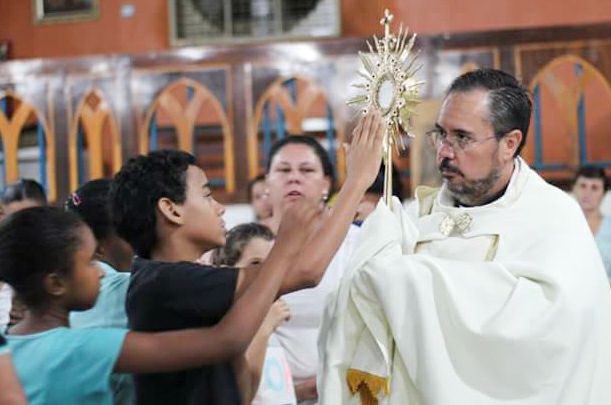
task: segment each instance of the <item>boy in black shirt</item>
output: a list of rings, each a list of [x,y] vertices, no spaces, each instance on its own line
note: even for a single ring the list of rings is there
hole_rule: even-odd
[[[249,320],[248,324],[233,324],[234,336],[227,336],[228,341],[254,335],[252,324],[260,324],[276,296],[300,289],[314,286],[320,281],[328,264],[344,238],[362,196],[375,177],[380,163],[383,131],[380,116],[369,115],[358,127],[348,154],[348,162],[359,162],[359,166],[349,169],[345,187],[339,193],[333,213],[323,221],[319,221],[320,211],[303,203],[295,203],[292,215],[283,220],[270,256],[257,272],[204,266],[194,263],[205,251],[224,244],[225,232],[222,217],[225,208],[212,198],[205,173],[195,165],[195,158],[188,153],[177,151],[160,151],[130,159],[116,176],[111,193],[112,214],[119,234],[131,244],[138,256],[134,261],[126,305],[130,328],[140,331],[163,331],[218,324],[235,300],[253,300],[249,313],[241,318]],[[232,363],[235,359],[184,372],[136,375],[137,402],[141,404],[240,404],[242,398],[238,389],[236,371],[243,382],[248,369],[233,370]],[[307,238],[308,245],[293,242]],[[209,342],[220,347],[229,342]],[[292,244],[284,243],[284,239],[292,239]],[[293,233],[304,235],[295,237]]]

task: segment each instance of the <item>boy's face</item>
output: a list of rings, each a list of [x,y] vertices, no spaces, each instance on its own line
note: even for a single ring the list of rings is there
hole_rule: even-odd
[[[202,169],[196,166],[190,165],[186,173],[186,198],[183,204],[181,204],[183,213],[185,220],[181,230],[185,232],[188,239],[202,246],[203,250],[209,250],[225,244],[225,224],[222,218],[225,210],[224,206],[216,201],[212,196],[207,177]]]

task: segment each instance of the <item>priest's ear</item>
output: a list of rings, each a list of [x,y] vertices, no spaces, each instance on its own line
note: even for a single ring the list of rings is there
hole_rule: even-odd
[[[521,131],[517,129],[514,129],[503,136],[500,141],[501,147],[501,159],[504,161],[511,161],[516,156],[516,152],[521,144],[523,137],[523,135]]]

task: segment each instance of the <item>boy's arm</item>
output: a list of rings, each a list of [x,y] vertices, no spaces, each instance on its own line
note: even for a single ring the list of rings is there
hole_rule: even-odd
[[[278,241],[260,270],[255,276],[249,288],[245,289],[228,312],[219,323],[212,327],[157,333],[145,333],[131,332],[127,334],[115,366],[115,371],[143,373],[150,372],[166,372],[223,362],[235,357],[245,351],[262,322],[277,294],[287,269],[294,261],[311,231],[312,225],[320,215],[319,210],[304,202],[299,202],[289,209],[282,222],[278,235]]]
[[[311,236],[283,281],[281,288],[281,293],[286,293],[304,288],[316,286],[322,278],[327,267],[342,243],[355,217],[358,205],[367,189],[374,181],[379,171],[382,155],[382,145],[384,130],[384,122],[379,113],[370,113],[362,119],[354,130],[352,142],[347,149],[347,173],[346,180],[339,193],[329,216],[322,221]]]

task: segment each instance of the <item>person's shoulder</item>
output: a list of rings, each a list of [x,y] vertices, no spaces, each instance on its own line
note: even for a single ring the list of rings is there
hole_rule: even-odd
[[[120,284],[129,283],[129,281],[131,274],[130,272],[121,272],[117,270],[107,263],[98,260],[97,265],[103,270],[104,276],[102,279],[102,284]]]
[[[118,354],[121,348],[129,330],[125,328],[80,328],[75,329],[69,329],[63,337],[63,339],[71,341],[70,348],[84,356],[88,356],[94,359],[109,356],[114,359]]]
[[[440,187],[432,187],[423,185],[419,185],[416,189],[414,193],[415,197],[415,207],[412,208],[416,212],[416,216],[422,216],[426,215],[430,213],[435,200],[440,191]]]
[[[544,210],[563,210],[577,214],[581,214],[581,210],[575,199],[567,192],[548,182],[536,172],[530,168],[531,172],[528,181],[527,186],[524,190],[523,195],[527,197],[530,202]]]
[[[165,288],[175,286],[183,286],[190,283],[199,283],[209,279],[217,279],[226,277],[233,278],[237,278],[237,269],[230,267],[208,265],[192,262],[180,261],[182,262],[158,262],[155,266],[156,285],[157,283]]]
[[[611,239],[611,216],[604,215],[600,227],[596,236],[598,238],[596,239],[603,238],[609,242]]]
[[[202,266],[196,263],[183,261],[177,262],[170,262],[136,258],[132,267],[132,284],[148,284],[161,281],[162,282],[167,278],[178,278],[183,275],[200,268]]]

